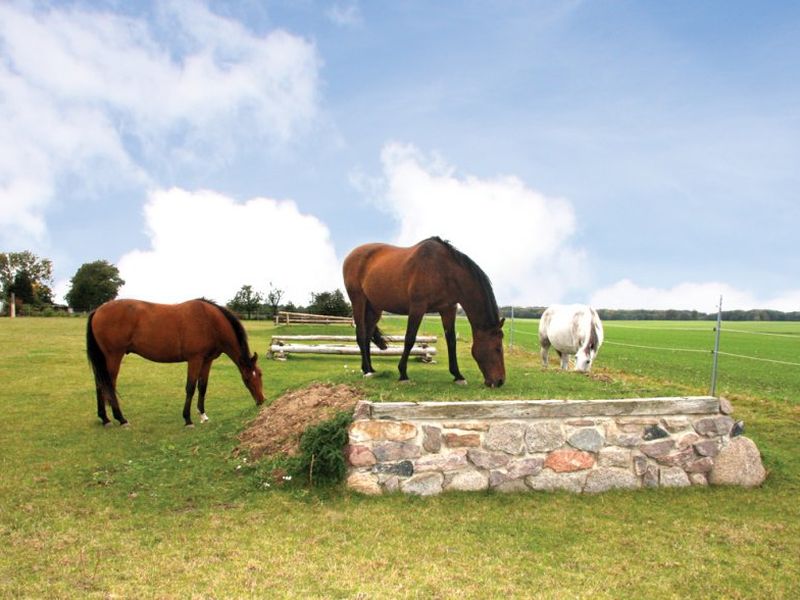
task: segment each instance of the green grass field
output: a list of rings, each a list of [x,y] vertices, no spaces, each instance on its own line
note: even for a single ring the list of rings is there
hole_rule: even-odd
[[[96,417],[93,384],[84,349],[85,319],[0,319],[0,597],[178,597],[326,597],[330,598],[463,597],[619,598],[660,597],[792,598],[800,595],[800,445],[796,431],[800,418],[800,367],[722,355],[718,391],[729,398],[761,451],[770,476],[764,486],[754,490],[718,488],[613,492],[601,495],[460,493],[425,499],[399,496],[364,498],[339,489],[262,488],[249,465],[234,453],[237,435],[257,412],[233,365],[224,356],[213,366],[207,404],[211,422],[185,430],[181,416],[185,366],[152,364],[132,355],[125,359],[120,378],[122,405],[131,428],[101,428]],[[409,364],[410,385],[397,384],[396,358],[376,358],[377,377],[363,380],[356,357],[294,357],[283,363],[263,360],[274,327],[268,323],[247,323],[252,348],[261,354],[267,399],[316,380],[359,385],[374,400],[522,398],[597,398],[708,393],[714,323],[606,322],[606,340],[591,377],[539,365],[535,320],[514,322],[514,348],[506,352],[508,384],[499,390],[485,389],[468,349],[469,325],[460,321],[460,363],[470,385],[461,388],[450,383],[443,340],[436,365]],[[792,363],[800,363],[800,323],[725,323],[721,351]],[[421,332],[442,335],[438,319],[426,316]],[[384,319],[385,331],[402,331],[402,318]],[[323,332],[309,327],[283,328],[280,333]],[[695,352],[643,349],[634,346],[699,350]],[[353,330],[331,326],[324,333]]]

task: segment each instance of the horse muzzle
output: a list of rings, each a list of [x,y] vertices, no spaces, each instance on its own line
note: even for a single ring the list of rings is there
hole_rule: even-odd
[[[485,379],[485,385],[490,388],[494,389],[495,388],[501,388],[504,383],[504,379],[502,378],[498,378],[498,379],[491,381],[487,379],[486,381]]]

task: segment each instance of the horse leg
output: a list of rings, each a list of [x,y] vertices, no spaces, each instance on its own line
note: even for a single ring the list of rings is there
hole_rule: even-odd
[[[540,343],[541,351],[540,351],[542,362],[543,367],[548,368],[548,358],[549,350],[551,345],[548,339],[544,339],[540,339]]]
[[[196,389],[200,371],[203,363],[197,359],[192,359],[188,361],[186,388],[186,397],[183,412],[183,419],[184,417],[186,427],[194,427],[191,418],[191,406],[193,397]]]
[[[117,380],[122,359],[122,355],[109,355],[106,360],[111,382],[111,387],[107,391],[109,402],[111,406],[113,416],[118,421],[121,426],[125,426],[129,423],[124,417],[120,408],[116,390]],[[105,414],[105,407],[103,410]]]
[[[409,313],[406,332],[404,342],[404,348],[398,365],[398,369],[400,373],[399,381],[406,381],[409,379],[407,375],[407,363],[412,349],[416,341],[417,333],[424,315],[424,311],[410,310]]]
[[[364,344],[366,360],[367,373],[371,374],[375,372],[371,362],[371,346],[372,340],[377,328],[377,324],[381,317],[381,312],[375,310],[371,304],[367,301],[365,309],[365,342]]]
[[[207,360],[202,365],[198,381],[198,410],[200,414],[200,422],[203,423],[209,420],[205,412],[204,405],[209,376],[212,360]]]
[[[366,319],[367,301],[363,294],[354,292],[348,290],[352,300],[353,316],[356,328],[356,338],[361,357],[361,369],[364,376],[369,376],[373,372],[369,355],[370,349],[370,337],[367,331]]]
[[[561,369],[563,370],[567,370],[569,366],[569,354],[566,352],[559,352],[559,355],[561,359]]]
[[[106,406],[106,401],[103,386],[96,377],[97,412],[98,416],[101,420],[104,426],[109,426],[111,423],[107,415]]]
[[[456,333],[455,329],[456,307],[449,307],[440,313],[446,341],[448,354],[449,370],[454,377],[454,381],[459,384],[465,384],[466,380],[460,372],[458,367],[456,349]]]

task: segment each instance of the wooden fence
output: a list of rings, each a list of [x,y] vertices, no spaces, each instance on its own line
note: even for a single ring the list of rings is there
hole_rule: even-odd
[[[272,337],[269,349],[270,357],[279,360],[285,360],[288,354],[319,354],[342,355],[359,355],[360,351],[357,345],[355,336],[333,335],[279,335]],[[432,362],[437,351],[434,345],[437,341],[437,336],[418,336],[414,345],[411,350],[411,356],[419,356],[423,362]],[[402,354],[403,345],[390,345],[384,351],[373,344],[370,353],[375,356],[398,356]],[[383,336],[387,342],[404,342],[404,336]],[[307,343],[309,342],[324,342],[320,344]]]
[[[352,317],[324,315],[297,312],[279,311],[275,317],[275,324],[278,325],[282,323],[287,325],[294,324],[320,324],[324,325],[335,324],[347,324],[354,325]]]

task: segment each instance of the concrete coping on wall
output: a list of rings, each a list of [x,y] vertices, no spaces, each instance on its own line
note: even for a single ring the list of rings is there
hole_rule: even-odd
[[[532,400],[498,401],[432,402],[431,401],[386,403],[363,402],[357,411],[357,418],[392,420],[467,419],[518,419],[605,416],[643,416],[688,414],[708,414],[720,412],[720,399],[709,396],[688,396],[684,397],[664,397],[598,400]]]
[[[499,491],[567,490],[580,493],[648,487],[681,487],[722,484],[750,487],[760,485],[766,476],[757,446],[743,435],[745,425],[731,416],[733,408],[727,399],[708,396],[686,396],[625,399],[472,401],[456,402],[360,402],[356,408],[345,453],[348,461],[348,488],[372,495],[395,491],[428,496],[449,490],[479,491],[489,489]]]

